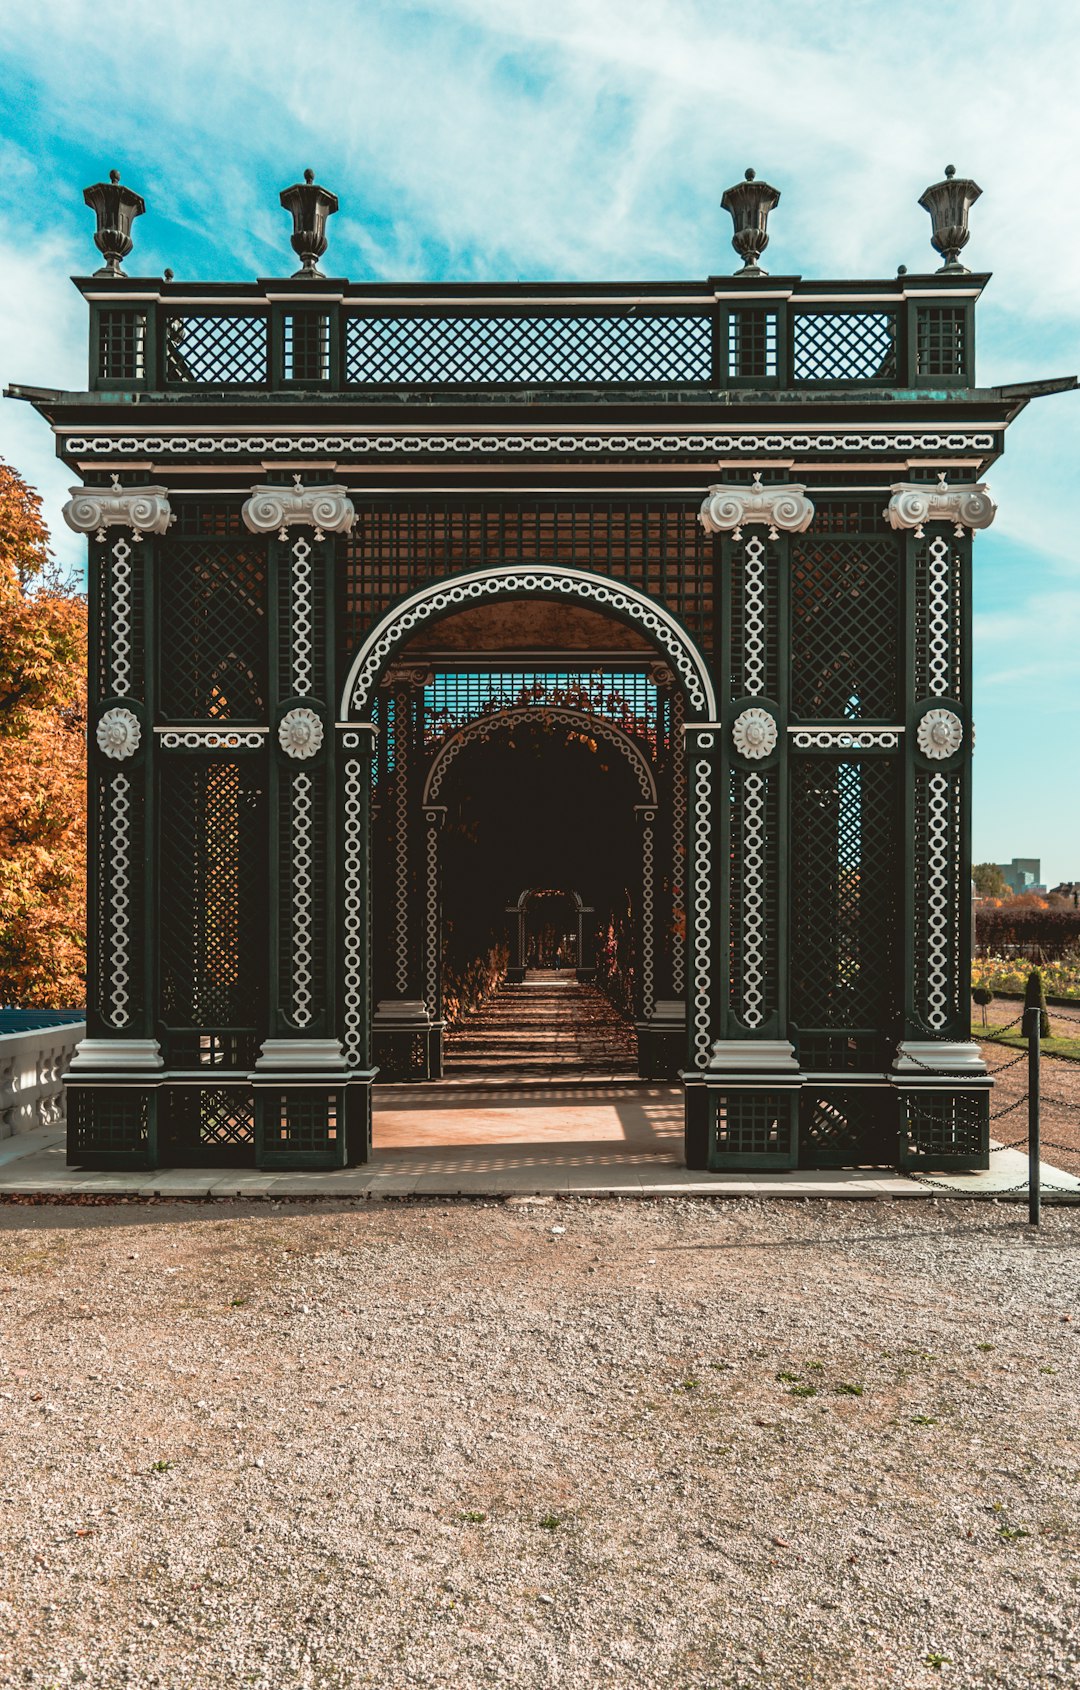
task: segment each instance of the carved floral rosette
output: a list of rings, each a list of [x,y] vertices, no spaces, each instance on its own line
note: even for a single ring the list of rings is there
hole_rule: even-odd
[[[742,527],[751,524],[768,525],[770,538],[775,539],[779,530],[791,533],[802,533],[809,527],[814,517],[814,505],[805,495],[805,486],[801,484],[763,486],[759,475],[755,475],[752,486],[747,488],[729,484],[712,484],[699,512],[699,520],[707,533],[732,532],[734,540],[740,540]]]
[[[940,521],[953,523],[956,536],[962,538],[965,528],[972,530],[988,528],[993,521],[997,508],[990,497],[986,483],[947,485],[945,475],[940,475],[936,486],[907,483],[892,484],[890,501],[883,511],[884,516],[894,530],[914,529],[916,538],[923,537],[924,523]]]
[[[296,707],[288,711],[279,722],[278,739],[283,751],[292,758],[302,760],[315,756],[322,746],[324,734],[322,720],[316,712],[306,707]]]
[[[956,714],[944,708],[933,708],[924,713],[917,726],[917,745],[923,755],[932,760],[944,760],[958,751],[963,741],[963,724]]]
[[[106,757],[116,760],[123,760],[133,755],[138,750],[141,740],[141,727],[137,717],[131,710],[121,707],[112,707],[104,712],[98,722],[96,732],[97,744]]]
[[[69,489],[73,497],[63,506],[62,513],[66,524],[76,532],[103,535],[110,526],[130,527],[139,537],[144,533],[165,534],[176,519],[170,508],[168,490],[161,486],[145,486],[124,489],[114,475],[111,489],[76,487]]]
[[[777,745],[778,733],[776,721],[768,711],[759,707],[752,707],[742,711],[732,725],[732,740],[739,754],[751,760],[758,760],[771,754]]]
[[[285,540],[289,526],[306,525],[315,529],[317,539],[329,532],[351,532],[355,519],[355,509],[345,486],[320,486],[305,488],[297,475],[292,488],[268,485],[255,486],[242,508],[242,517],[247,528],[254,533],[276,533]]]

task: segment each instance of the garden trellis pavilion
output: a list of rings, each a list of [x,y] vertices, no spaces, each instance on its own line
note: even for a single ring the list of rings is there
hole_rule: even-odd
[[[219,284],[124,275],[142,199],[113,177],[87,190],[105,266],[77,283],[90,311],[88,390],[12,387],[49,422],[76,486],[64,515],[88,539],[91,657],[88,1031],[68,1074],[69,1157],[84,1166],[241,1165],[331,1168],[367,1160],[373,1081],[433,1081],[443,1070],[448,982],[488,955],[528,978],[530,910],[564,908],[574,929],[555,960],[622,994],[643,1078],[681,1081],[688,1166],[721,1170],[888,1164],[976,1169],[988,1165],[988,1080],[968,1019],[971,536],[995,515],[984,477],[1030,398],[1075,387],[1075,379],[977,387],[974,311],[987,279],[960,264],[976,185],[949,172],[923,196],[942,268],[867,282],[769,276],[760,265],[778,192],[752,174],[726,193],[741,270],[692,282],[486,285],[350,283],[320,271],[336,199],[311,177],[282,192],[302,269],[288,279]]]

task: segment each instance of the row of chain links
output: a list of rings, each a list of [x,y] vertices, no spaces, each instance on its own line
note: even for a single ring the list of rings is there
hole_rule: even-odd
[[[956,1193],[954,1187],[910,1169],[901,1169],[902,1176],[924,1186]],[[990,1120],[994,1121],[1008,1115],[1027,1102],[1028,1094],[1026,1089],[1016,1100],[991,1113]],[[1028,1051],[1024,1048],[1013,1058],[995,1067],[992,1071],[995,1076],[1027,1060]],[[1014,1029],[1022,1024],[1024,1017],[1023,1013],[1008,1023],[995,1027],[991,1038],[986,1042],[994,1042],[1002,1034]],[[1056,1097],[1040,1088],[1040,1099],[1070,1110],[1077,1106],[1070,1100]],[[1017,1140],[994,1145],[989,1153],[994,1154],[1004,1150],[1021,1148],[1028,1144],[1027,1134]],[[1040,1149],[1075,1153],[1077,1147],[1046,1140],[1040,1136]],[[908,1050],[903,1053],[906,1059],[931,1074],[939,1074],[943,1072],[922,1061]],[[1040,1181],[1041,1191],[1061,1194],[1076,1195],[1075,1189],[1055,1186]],[[994,1193],[996,1198],[1028,1191],[1027,1179],[1013,1187]],[[1053,1013],[1056,1018],[1079,1022],[1080,1018],[1066,1015],[1055,1009]]]

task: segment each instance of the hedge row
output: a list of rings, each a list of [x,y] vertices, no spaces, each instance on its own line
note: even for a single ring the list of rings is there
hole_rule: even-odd
[[[1021,956],[1035,961],[1059,959],[1071,951],[1080,950],[1080,910],[1041,909],[1026,907],[1013,911],[1004,906],[976,908],[976,952],[980,955]]]

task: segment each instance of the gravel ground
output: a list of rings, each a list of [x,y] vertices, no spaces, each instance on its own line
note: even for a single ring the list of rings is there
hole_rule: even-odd
[[[1080,1061],[1044,1054],[1041,1064],[1041,1133],[1043,1160],[1080,1177]],[[1008,1112],[991,1121],[991,1136],[1002,1142],[1022,1141],[1019,1148],[1026,1148],[1027,1115],[1023,1104],[1007,1109],[1027,1094],[1027,1059],[1016,1062],[1017,1051],[990,1041],[983,1041],[981,1048],[989,1069],[998,1077],[991,1101],[992,1116],[1006,1108]],[[1059,1036],[1080,1036],[1080,1015],[1072,1009],[1066,1012],[1050,1011],[1051,1032]],[[994,1025],[1007,1025],[1022,1013],[1022,1003],[1000,999],[988,1006],[988,1021]],[[981,1011],[973,1006],[973,1029],[978,1038]]]
[[[108,1205],[0,1208],[0,1685],[169,1689],[343,1690],[354,1687],[814,1687],[1034,1686],[1075,1684],[1080,1674],[1078,1209],[1052,1209],[1035,1235],[1014,1206],[953,1202],[511,1202],[356,1205]]]

